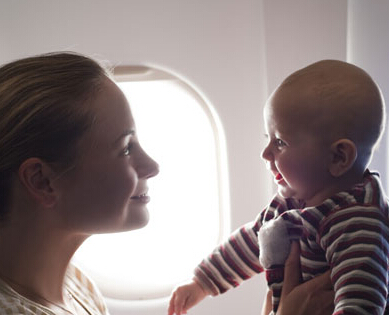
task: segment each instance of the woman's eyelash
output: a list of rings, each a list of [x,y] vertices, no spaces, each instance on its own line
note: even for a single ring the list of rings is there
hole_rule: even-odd
[[[129,155],[132,147],[132,143],[129,143],[126,147],[123,152],[124,155],[127,156]]]

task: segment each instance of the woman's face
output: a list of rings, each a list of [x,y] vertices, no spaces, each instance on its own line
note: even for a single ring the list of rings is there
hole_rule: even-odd
[[[110,80],[106,79],[96,98],[92,100],[92,106],[94,121],[90,130],[84,135],[79,144],[80,156],[76,163],[76,167],[67,173],[59,179],[61,187],[60,203],[63,215],[60,221],[65,222],[67,227],[88,234],[125,231],[140,228],[148,223],[148,212],[146,207],[149,200],[147,182],[149,178],[158,174],[158,165],[142,149],[137,138],[134,121],[127,100],[119,88]]]

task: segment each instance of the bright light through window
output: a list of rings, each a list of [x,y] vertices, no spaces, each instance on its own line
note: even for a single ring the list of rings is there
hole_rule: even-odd
[[[192,276],[193,269],[210,250],[220,241],[222,224],[218,156],[215,130],[211,116],[204,111],[204,106],[175,79],[167,80],[150,80],[118,83],[127,97],[135,119],[138,136],[141,144],[147,153],[160,164],[160,172],[158,176],[149,180],[149,193],[151,200],[148,206],[150,214],[150,222],[144,229],[123,233],[93,236],[86,241],[75,255],[75,261],[95,280],[105,296],[118,299],[134,300],[158,298],[168,296],[176,284]]]

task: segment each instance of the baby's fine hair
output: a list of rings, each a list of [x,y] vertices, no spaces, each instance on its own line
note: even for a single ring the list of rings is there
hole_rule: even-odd
[[[26,58],[11,62],[0,67],[0,219],[4,219],[7,212],[12,174],[16,174],[22,162],[31,157],[37,157],[50,164],[59,170],[68,168],[74,163],[77,156],[77,142],[90,126],[93,120],[87,105],[98,91],[105,77],[109,77],[108,71],[97,62],[85,56],[70,52],[57,52]]]
[[[327,127],[339,134],[354,141],[362,152],[366,152],[366,161],[379,143],[385,127],[386,117],[385,102],[380,89],[378,85],[367,72],[353,64],[337,60],[322,60],[299,70],[292,74],[283,81],[281,87],[292,87],[299,84],[299,89],[310,89],[316,94],[316,101],[312,103],[312,108],[318,109],[319,107],[323,108],[323,113],[328,107],[329,119],[330,124]]]

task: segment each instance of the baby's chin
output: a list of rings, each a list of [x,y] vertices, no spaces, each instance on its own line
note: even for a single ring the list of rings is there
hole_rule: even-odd
[[[293,189],[288,186],[283,186],[279,185],[278,188],[278,193],[281,197],[286,198],[291,198],[296,197],[297,194],[296,193]]]

